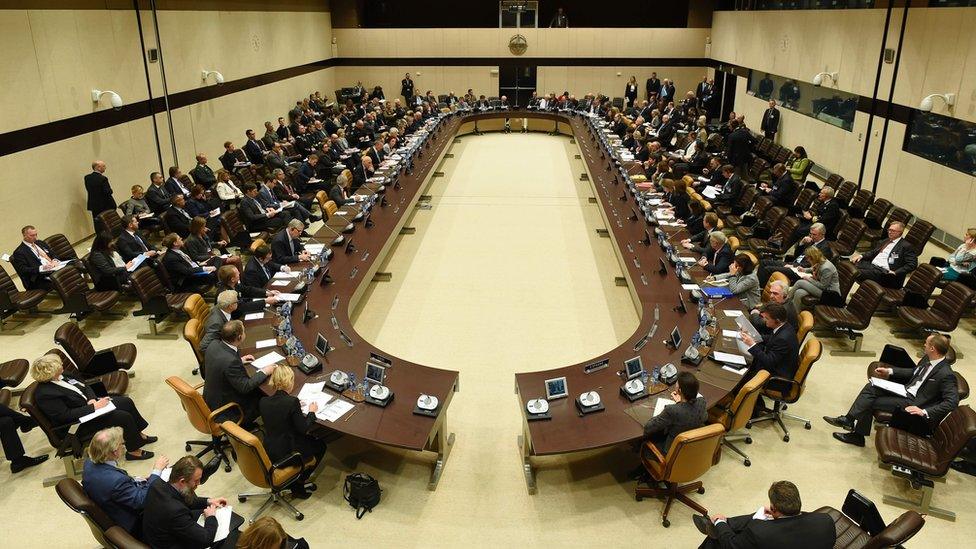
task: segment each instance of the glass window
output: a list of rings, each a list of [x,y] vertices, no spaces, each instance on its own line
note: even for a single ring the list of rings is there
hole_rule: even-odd
[[[913,110],[905,136],[903,150],[956,170],[969,174],[976,175],[976,123],[956,119],[937,114]]]
[[[748,94],[764,100],[775,99],[781,108],[786,108],[842,128],[848,131],[852,131],[858,96],[827,87],[816,86],[811,83],[792,79],[759,71],[750,70],[749,77]]]

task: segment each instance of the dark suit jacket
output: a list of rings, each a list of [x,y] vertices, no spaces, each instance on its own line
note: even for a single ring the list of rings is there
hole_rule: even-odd
[[[821,203],[814,213],[817,217],[817,221],[825,225],[827,237],[833,239],[836,235],[837,225],[840,219],[841,211],[839,202],[832,198],[825,202]]]
[[[88,400],[97,398],[93,391],[83,384],[74,384],[85,396],[81,396],[77,393],[52,382],[37,383],[34,395],[36,406],[50,421],[59,435],[64,436],[67,432],[70,425],[78,422],[78,419],[95,411],[94,405],[88,404]],[[62,378],[66,381],[79,380],[68,374],[62,374]]]
[[[110,254],[104,252],[92,251],[89,255],[88,261],[93,268],[89,273],[97,290],[121,290],[121,284],[127,277],[128,273],[125,267],[117,267]]]
[[[664,435],[664,441],[663,446],[659,446],[662,452],[666,454],[675,437],[683,432],[703,426],[707,417],[707,406],[704,397],[699,397],[691,401],[685,401],[666,406],[660,414],[650,419],[644,426],[644,437],[651,437]]]
[[[928,418],[931,425],[936,426],[944,419],[946,415],[957,407],[959,402],[958,383],[948,361],[943,359],[926,377],[911,403],[925,410],[928,414]],[[915,368],[894,367],[889,379],[894,382],[908,384],[915,372]],[[926,355],[917,366],[929,366],[930,360]]]
[[[174,196],[178,194],[185,194],[180,185],[182,184],[175,178],[171,177],[166,179],[164,183],[164,187],[171,196]],[[188,192],[191,189],[187,189]]]
[[[888,258],[889,269],[895,273],[895,281],[899,286],[903,284],[906,276],[910,273],[915,270],[918,264],[918,255],[914,248],[902,237],[895,245]],[[863,255],[860,261],[870,263],[880,252],[887,243],[886,239],[876,247]]]
[[[213,249],[212,244],[206,235],[202,236],[193,235],[186,238],[184,242],[183,251],[195,261],[199,263],[207,263],[213,256]]]
[[[368,156],[372,159],[374,168],[379,166],[380,162],[385,158],[385,152],[381,149],[377,152],[375,146],[369,148]]]
[[[729,160],[732,165],[738,166],[747,163],[751,157],[751,150],[753,138],[749,130],[744,127],[740,127],[731,133],[727,139],[727,147]]]
[[[662,125],[658,130],[656,138],[651,139],[660,142],[661,146],[665,148],[670,148],[672,139],[675,137],[676,131],[675,123],[673,120],[669,120],[667,124]]]
[[[231,402],[237,402],[245,412],[245,423],[250,423],[257,417],[260,394],[260,386],[268,377],[259,371],[250,377],[245,369],[239,353],[221,341],[215,341],[208,346],[205,358],[206,377],[203,392],[203,397],[212,411]],[[236,414],[229,412],[219,415],[220,420],[232,417],[236,419]]]
[[[49,274],[40,272],[41,261],[34,253],[32,249],[25,243],[21,242],[11,255],[11,262],[15,270],[19,276],[26,289],[32,289],[37,288],[39,283],[47,278]],[[53,259],[57,259],[48,245],[43,240],[36,240],[35,244]]]
[[[118,525],[130,533],[138,534],[137,527],[141,527],[141,520],[146,498],[151,484],[160,478],[156,475],[150,475],[148,479],[137,481],[125,471],[109,463],[95,463],[90,460],[85,460],[83,472],[83,487],[88,496]]]
[[[258,201],[249,197],[245,196],[241,201],[238,208],[238,212],[242,221],[248,230],[253,232],[266,230],[269,225],[269,220],[267,213]]]
[[[719,540],[708,540],[715,543],[702,545],[705,547],[771,549],[788,547],[792,549],[832,549],[836,539],[836,533],[832,519],[828,515],[821,513],[801,513],[800,515],[772,520],[753,520],[748,517],[733,517],[727,521],[714,525]],[[737,529],[732,527],[737,524],[745,524]]]
[[[304,444],[307,438],[307,431],[316,421],[314,413],[302,414],[299,399],[280,390],[272,395],[262,398],[259,404],[260,413],[265,429],[266,435],[264,441],[264,445],[271,462],[279,461],[295,451],[310,453]]]
[[[796,330],[787,322],[776,332],[764,336],[764,341],[758,343],[748,350],[754,359],[750,371],[766,370],[773,376],[792,380],[799,366],[799,344],[797,338]]]
[[[704,256],[709,262],[703,269],[711,274],[720,274],[727,273],[734,258],[734,254],[728,244],[724,244],[717,252],[709,245],[705,251]]]
[[[795,182],[787,171],[783,176],[776,180],[771,186],[769,197],[773,199],[774,205],[788,208],[793,205],[797,191],[797,186]]]
[[[85,176],[84,180],[87,193],[87,209],[94,214],[99,213],[103,211],[115,209],[117,206],[112,195],[112,189],[107,178],[102,174],[94,171]]]
[[[263,152],[259,144],[255,141],[248,141],[242,146],[246,156],[251,164],[264,164],[264,157]]]
[[[262,288],[247,285],[242,282],[232,289],[224,285],[220,284],[216,287],[214,302],[216,302],[216,296],[222,291],[230,289],[238,292],[238,307],[231,317],[234,319],[241,319],[245,315],[250,313],[264,311],[266,304],[265,298],[267,297],[266,291]]]
[[[198,164],[190,173],[195,183],[200,184],[208,188],[215,184],[216,178],[212,169],[207,165],[202,165]]]
[[[272,169],[280,169],[284,170],[287,166],[287,162],[284,155],[278,154],[272,151],[265,157],[265,162],[268,168]]]
[[[181,494],[167,482],[159,481],[151,484],[145,501],[145,508],[143,516],[143,541],[155,549],[200,549],[211,546],[217,531],[219,521],[214,517],[208,517],[205,521],[204,526],[200,526],[197,521],[200,514],[208,505],[206,498],[196,497],[189,506]]]
[[[245,285],[251,287],[264,288],[271,279],[280,269],[281,265],[272,260],[268,262],[262,267],[258,260],[252,256],[248,261],[245,267],[242,280]]]
[[[289,245],[289,237],[287,230],[283,229],[276,234],[271,243],[273,261],[282,264],[288,264],[300,262],[298,254],[305,249],[299,240],[293,239]]]
[[[178,291],[182,291],[193,286],[193,282],[201,276],[196,274],[203,272],[203,268],[198,265],[194,267],[181,255],[170,250],[163,254],[162,263],[173,284]]]
[[[180,237],[185,238],[189,236],[191,216],[184,209],[182,212],[172,205],[162,215],[162,217],[171,231],[177,233]]]
[[[154,213],[158,214],[164,211],[169,207],[171,203],[170,201],[172,196],[164,186],[157,186],[151,184],[147,190],[145,196],[145,198],[151,209]]]
[[[138,233],[134,236],[127,231],[123,229],[116,242],[117,250],[124,261],[128,262],[142,253],[151,249]]]
[[[645,89],[647,93],[659,93],[661,89],[661,81],[657,78],[647,78],[645,85]]]
[[[233,172],[235,165],[238,160],[234,154],[226,152],[218,157],[223,168],[226,170]]]
[[[299,192],[304,192],[305,188],[308,184],[310,179],[315,176],[315,168],[307,162],[303,162],[295,176],[295,181]]]
[[[778,109],[770,108],[764,112],[760,128],[763,132],[777,132],[780,118],[780,113]]]
[[[738,201],[743,189],[743,184],[740,177],[736,174],[733,174],[725,183],[721,191],[715,198],[714,202],[728,203],[733,204]]]
[[[219,331],[227,321],[222,310],[217,306],[212,307],[204,326],[204,334],[201,340],[199,347],[202,353],[206,356],[206,352],[209,346],[216,341],[219,341]]]

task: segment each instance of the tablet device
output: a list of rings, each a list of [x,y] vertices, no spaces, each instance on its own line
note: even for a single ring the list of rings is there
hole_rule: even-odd
[[[568,389],[565,375],[564,377],[549,379],[545,381],[546,395],[547,400],[562,398],[568,397]]]
[[[625,361],[625,368],[626,378],[629,380],[640,376],[644,370],[641,357],[638,356]]]

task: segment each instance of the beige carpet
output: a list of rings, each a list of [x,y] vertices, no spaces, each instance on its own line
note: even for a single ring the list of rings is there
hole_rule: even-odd
[[[413,361],[460,370],[460,389],[449,411],[449,426],[458,437],[436,492],[426,490],[432,455],[398,451],[346,438],[332,445],[314,497],[298,504],[307,517],[299,523],[280,510],[271,511],[291,534],[306,537],[312,545],[436,547],[590,543],[630,547],[644,538],[665,547],[691,547],[701,542],[688,509],[678,504],[671,513],[672,527],[664,530],[658,518],[663,504],[653,499],[637,503],[625,474],[636,463],[625,447],[538,460],[538,495],[527,496],[516,441],[521,422],[514,392],[514,372],[557,367],[595,357],[631,334],[638,321],[628,291],[612,282],[620,270],[609,240],[594,231],[603,225],[596,205],[588,203],[589,183],[578,181],[582,167],[570,140],[537,134],[463,136],[431,185],[432,210],[418,210],[410,224],[417,234],[402,237],[382,270],[393,272],[392,281],[373,284],[356,319],[356,329],[384,350]],[[864,381],[866,358],[832,358],[827,353],[811,374],[806,395],[791,411],[812,418],[812,431],[790,422],[792,441],[784,444],[778,431],[767,425],[755,428],[753,445],[744,445],[754,464],[746,469],[736,455],[726,452],[721,463],[703,478],[708,492],[695,497],[714,513],[747,514],[765,502],[765,491],[772,480],[789,479],[799,484],[806,510],[825,505],[839,506],[852,486],[876,501],[888,521],[901,511],[881,503],[882,493],[905,492],[907,483],[876,467],[874,447],[858,449],[835,442],[820,415],[843,413]],[[42,478],[59,473],[61,462],[52,462],[12,477],[5,462],[0,468],[0,506],[5,512],[4,544],[32,547],[95,547],[85,523],[62,505],[53,489],[41,489]],[[175,458],[183,453],[182,441],[201,438],[189,427],[164,379],[173,374],[188,377],[194,361],[184,341],[137,341],[139,356],[130,392],[160,438],[154,449]],[[972,504],[976,498],[974,479],[951,472],[945,485],[937,485],[935,503],[959,513],[958,523],[930,519],[912,547],[965,546],[975,533]],[[351,471],[365,471],[378,478],[384,490],[382,505],[359,522],[341,498],[341,480]],[[59,319],[33,322],[29,336],[0,338],[1,358],[35,358],[50,347]],[[145,330],[145,321],[131,317],[121,322],[98,323],[104,335],[94,342],[97,348],[134,339],[134,333]],[[235,470],[217,473],[201,490],[202,494],[229,496],[252,489]],[[876,319],[865,340],[865,349],[879,349],[890,340],[891,319]],[[955,344],[970,357],[976,350],[971,318],[956,331]],[[52,451],[38,430],[22,437],[31,454]],[[260,501],[234,502],[235,509],[248,516]],[[956,366],[970,381],[976,377],[968,358]],[[145,474],[150,466],[139,463],[124,465],[132,473]],[[827,341],[827,350],[846,343]]]

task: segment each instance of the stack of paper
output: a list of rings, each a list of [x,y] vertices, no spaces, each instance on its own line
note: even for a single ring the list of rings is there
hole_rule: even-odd
[[[254,367],[259,369],[276,363],[285,359],[285,357],[273,351],[259,358],[255,359],[252,363]]]
[[[325,381],[317,383],[306,383],[302,388],[297,396],[301,403],[302,413],[308,413],[309,405],[313,403],[317,404],[319,410],[324,409],[333,398],[330,394],[323,392]]]
[[[665,406],[671,405],[675,403],[673,400],[667,398],[659,397],[656,402],[654,411],[653,416],[655,417],[659,415],[663,410]]]
[[[297,278],[300,273],[296,271],[287,272],[279,271],[273,275],[273,278],[279,280],[283,280]]]
[[[353,409],[354,405],[340,398],[336,398],[336,399],[324,407],[319,409],[316,413],[317,418],[325,421],[334,422],[348,412]]]
[[[214,540],[215,543],[224,540],[229,534],[232,515],[232,506],[226,506],[217,508],[214,516],[217,520],[218,526]],[[202,513],[197,521],[200,526],[204,526],[206,517]]]

